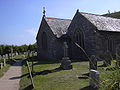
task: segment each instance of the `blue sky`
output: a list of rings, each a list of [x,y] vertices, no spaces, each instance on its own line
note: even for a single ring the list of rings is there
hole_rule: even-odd
[[[42,12],[44,6],[46,9],[46,16],[51,17],[65,18],[69,18],[72,19],[77,9],[82,12],[85,12],[97,14],[106,14],[109,9],[111,11],[109,12],[120,11],[120,0],[0,0],[0,44],[19,45],[27,44],[31,44],[35,43],[36,34],[38,30],[43,14]]]

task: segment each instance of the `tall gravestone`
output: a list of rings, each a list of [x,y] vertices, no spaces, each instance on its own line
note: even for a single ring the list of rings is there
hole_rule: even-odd
[[[4,66],[6,66],[6,59],[4,59]]]
[[[95,70],[90,70],[90,85],[94,90],[98,90],[99,86],[99,83],[100,75],[99,71]]]
[[[66,70],[71,69],[72,69],[71,61],[68,56],[68,47],[67,42],[64,42],[64,48],[63,46],[64,52],[64,57],[62,59],[60,67]]]
[[[119,67],[120,67],[120,45],[118,45],[116,49],[116,59],[117,61],[116,66]]]
[[[11,59],[13,59],[13,48],[11,46]]]
[[[111,53],[108,51],[106,51],[104,55],[104,59],[103,63],[106,67],[107,66],[111,65],[111,59],[112,61]]]
[[[3,67],[3,63],[1,61],[0,65],[0,69],[4,68]]]
[[[97,60],[95,56],[96,55],[92,55],[89,62],[90,70],[92,69],[97,70]]]

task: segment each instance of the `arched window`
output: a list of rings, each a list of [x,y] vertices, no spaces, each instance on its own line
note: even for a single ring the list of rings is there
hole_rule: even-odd
[[[47,35],[44,31],[42,34],[42,49],[46,51],[47,51],[47,47],[48,49],[47,44]]]
[[[78,44],[83,48],[84,48],[84,36],[83,32],[79,29],[76,29],[75,33],[74,34],[74,41]]]

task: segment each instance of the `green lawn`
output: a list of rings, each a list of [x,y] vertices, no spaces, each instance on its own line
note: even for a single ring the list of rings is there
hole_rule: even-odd
[[[6,66],[1,69],[0,70],[0,77],[2,77],[3,76],[5,72],[7,72],[10,66],[16,62],[12,60],[8,60],[8,58],[4,58],[0,60],[0,62],[3,62],[3,59],[6,59]],[[21,60],[23,57],[23,55],[17,55],[19,56],[14,56],[13,59],[16,60]]]
[[[88,72],[89,70],[88,68],[89,64],[86,60],[86,62],[72,62],[73,68],[73,70],[56,70],[60,65],[60,63],[56,63],[54,62],[55,63],[48,61],[50,62],[46,61],[42,62],[44,61],[38,62],[37,61],[33,63],[37,63],[34,66],[34,72],[38,72],[38,73],[34,75],[33,80],[34,78],[35,89],[32,90],[86,90],[82,88],[89,86],[89,79],[87,78],[77,78],[82,74],[84,74]],[[22,78],[20,82],[20,90],[24,90],[22,89],[28,90],[26,89],[30,90],[30,85],[31,85],[29,77],[27,70],[27,68],[24,64],[22,69],[23,71],[23,73]],[[40,72],[44,71],[47,70],[47,71],[49,70],[53,72],[51,73],[45,73],[40,74]],[[104,70],[103,68],[99,68],[97,69],[101,71],[100,72]],[[98,65],[102,65],[102,62],[98,62]],[[104,73],[103,71],[102,76]],[[31,62],[30,63],[31,65]]]
[[[1,69],[0,70],[0,76],[1,78],[8,69],[9,69],[10,65],[11,64],[7,64],[6,66]]]

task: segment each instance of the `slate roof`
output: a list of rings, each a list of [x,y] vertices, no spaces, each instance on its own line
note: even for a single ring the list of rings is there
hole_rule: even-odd
[[[71,22],[71,20],[69,19],[64,19],[56,18],[44,17],[46,21],[51,29],[54,35],[56,35],[57,38],[59,38],[63,35],[66,34],[66,33]]]
[[[120,19],[110,18],[112,17],[107,17],[99,15],[92,14],[88,13],[78,12],[81,14],[89,20],[92,24],[96,26],[98,30],[103,31],[109,31],[120,32]]]

